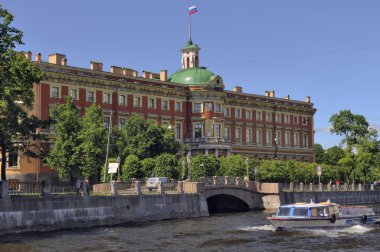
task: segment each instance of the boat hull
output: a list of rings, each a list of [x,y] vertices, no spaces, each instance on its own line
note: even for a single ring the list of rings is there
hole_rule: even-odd
[[[364,222],[362,216],[358,216],[356,217],[339,217],[332,220],[329,218],[287,218],[269,217],[267,218],[275,228],[279,229],[294,228],[320,228],[339,227],[352,225],[363,224],[376,223],[376,217],[366,217],[366,219]]]

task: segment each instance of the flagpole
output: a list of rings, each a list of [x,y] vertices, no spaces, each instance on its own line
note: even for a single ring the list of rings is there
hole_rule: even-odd
[[[193,42],[191,40],[191,15],[189,12],[189,42]]]

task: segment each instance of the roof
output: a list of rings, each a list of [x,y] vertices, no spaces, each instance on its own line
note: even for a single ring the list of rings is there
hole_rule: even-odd
[[[168,80],[169,82],[185,84],[190,85],[208,85],[215,75],[214,73],[208,70],[204,67],[193,67],[195,68],[190,68],[179,70],[170,76]]]
[[[193,43],[190,39],[188,43],[188,44],[180,50],[183,52],[184,51],[200,50],[200,48],[197,44],[193,44]]]

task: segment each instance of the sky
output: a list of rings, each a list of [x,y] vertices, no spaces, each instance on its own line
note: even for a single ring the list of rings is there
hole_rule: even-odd
[[[192,26],[192,40],[201,47],[200,56],[200,64],[222,77],[227,90],[232,90],[233,86],[242,86],[244,92],[264,95],[266,90],[275,90],[276,97],[282,98],[289,94],[291,99],[305,101],[305,96],[311,96],[311,100],[317,110],[314,118],[315,134],[315,143],[320,143],[325,149],[339,144],[342,138],[329,133],[331,115],[345,109],[350,109],[353,113],[364,115],[372,127],[380,131],[380,102],[378,98],[380,91],[380,34],[379,30],[380,18],[380,0],[374,0],[213,0],[66,0],[2,0],[2,5],[15,16],[13,26],[24,32],[24,45],[18,46],[17,50],[33,51],[33,54],[41,52],[43,60],[47,60],[48,54],[61,53],[66,55],[69,65],[78,67],[89,68],[92,60],[103,62],[105,71],[112,65],[132,68],[140,72],[144,70],[156,72],[166,68],[172,74],[181,67],[180,63],[181,57],[180,50],[188,41],[188,6],[196,5],[199,12],[191,16]]]

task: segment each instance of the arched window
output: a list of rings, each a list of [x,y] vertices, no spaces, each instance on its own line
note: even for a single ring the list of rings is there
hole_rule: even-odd
[[[190,66],[190,60],[188,56],[186,59],[186,68],[189,68]]]

